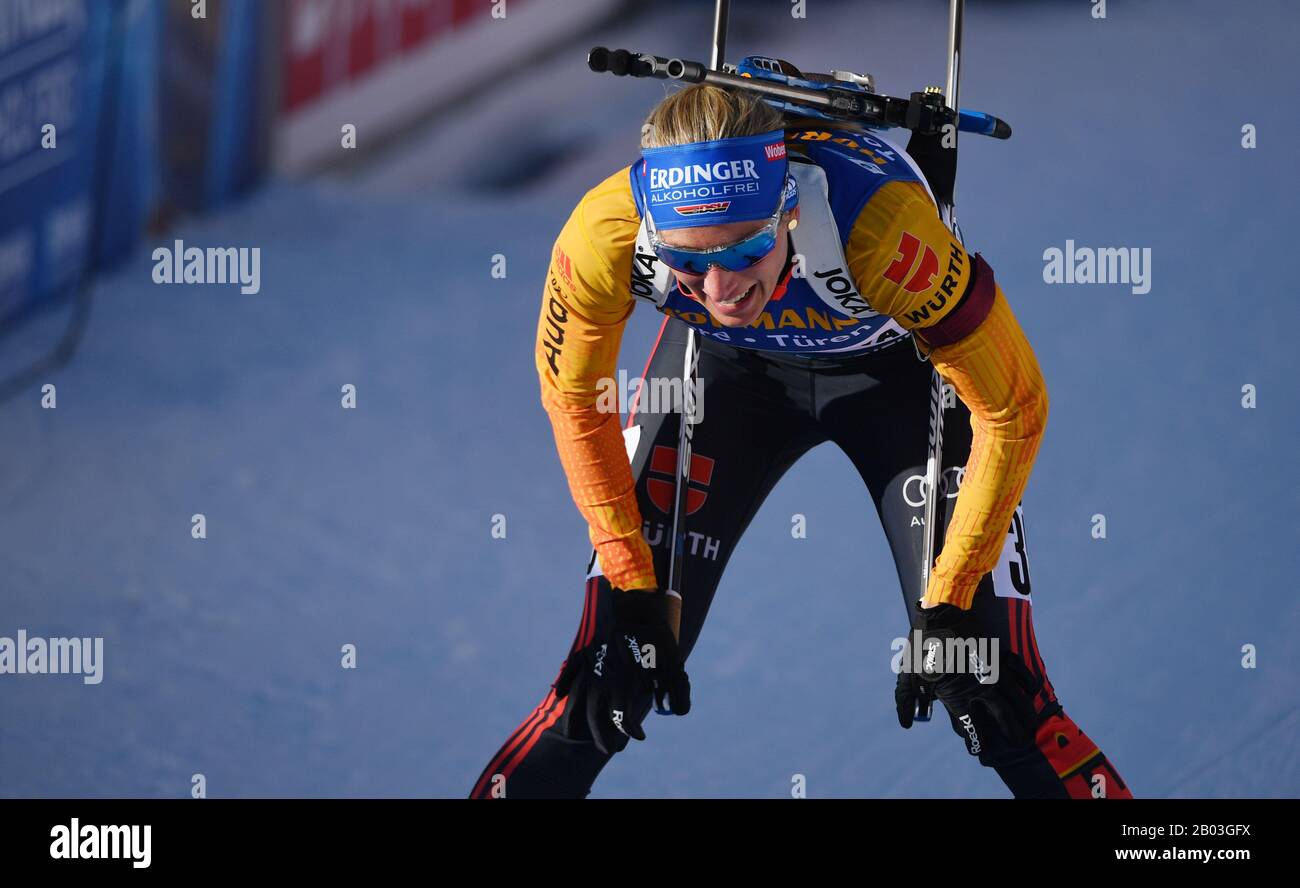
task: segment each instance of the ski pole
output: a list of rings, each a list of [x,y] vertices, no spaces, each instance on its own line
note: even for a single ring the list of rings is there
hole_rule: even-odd
[[[927,488],[924,515],[924,538],[921,577],[922,599],[926,593],[934,559],[942,544],[944,516],[940,515],[939,505],[943,463],[942,454],[944,406],[944,381],[936,369],[932,369],[930,392],[930,409],[926,482]],[[948,62],[945,99],[950,108],[957,108],[960,71],[964,0],[950,0]],[[957,128],[951,134],[950,160],[952,176],[948,179],[952,184],[947,194],[938,196],[946,205],[948,225],[959,241],[964,243],[955,215],[955,185]],[[934,703],[929,699],[918,700],[914,720],[929,721]]]
[[[667,594],[681,600],[682,573],[685,554],[685,509],[690,477],[692,439],[696,405],[694,396],[698,367],[698,346],[695,329],[688,326],[681,385],[680,416],[672,531],[672,547],[670,554]],[[716,68],[722,65],[725,45],[729,0],[716,0],[711,64]]]
[[[666,594],[682,600],[682,579],[685,556],[686,520],[686,507],[692,463],[692,438],[697,406],[695,399],[699,356],[697,337],[694,327],[688,327],[681,384],[680,417],[673,515],[672,538]],[[716,70],[720,69],[724,59],[729,0],[716,0],[711,65]],[[656,710],[668,715],[666,710]]]

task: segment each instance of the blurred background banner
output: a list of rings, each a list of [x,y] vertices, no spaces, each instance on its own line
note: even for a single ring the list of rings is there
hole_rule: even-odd
[[[94,194],[96,157],[104,123],[101,116],[111,3],[89,0],[65,0],[61,2],[0,2],[0,324],[67,289],[76,280],[88,254]]]
[[[517,65],[609,15],[621,0],[509,0],[513,28],[492,28],[496,4],[483,0],[204,0],[3,0],[0,14],[0,324],[16,319],[27,308],[51,303],[95,267],[107,267],[132,248],[149,222],[165,223],[179,212],[204,213],[257,186],[269,171],[302,172],[338,160],[342,123],[354,124],[371,143],[399,135],[438,108],[479,87],[504,65]],[[96,250],[87,250],[97,207],[102,215]],[[103,109],[113,108],[111,121],[101,126]]]
[[[622,0],[509,0],[508,5],[476,0],[290,0],[278,5],[282,18],[281,119],[276,132],[275,163],[280,170],[299,171],[338,151],[341,122],[353,124],[370,139],[383,138],[439,106],[475,88],[506,68],[521,64],[609,14]],[[494,27],[495,22],[507,8],[513,27]]]

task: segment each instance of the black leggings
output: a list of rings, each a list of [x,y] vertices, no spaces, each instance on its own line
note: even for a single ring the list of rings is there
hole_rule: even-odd
[[[922,481],[928,448],[930,364],[919,360],[909,339],[878,352],[837,362],[744,351],[699,336],[703,415],[693,432],[692,486],[688,495],[680,643],[685,658],[695,646],[728,558],[770,491],[793,463],[813,446],[833,440],[852,461],[872,496],[892,553],[911,624],[920,596],[925,490]],[[1016,797],[1128,796],[1127,788],[1101,752],[1060,709],[1034,638],[1029,600],[1030,578],[1022,512],[1018,508],[1000,564],[982,579],[972,606],[985,631],[1044,681],[1034,703],[1040,719],[1036,743],[1021,749],[992,749],[980,755],[981,762],[995,769]],[[609,757],[599,753],[589,737],[580,678],[565,700],[557,700],[552,690],[492,758],[472,790],[471,797],[584,797]],[[656,573],[662,583],[667,579],[679,414],[634,412],[627,434],[638,436],[632,464],[644,533],[654,552]],[[959,399],[944,414],[944,501],[951,506],[972,444],[968,411]],[[678,321],[666,321],[644,375],[648,379],[680,377],[687,329]],[[603,576],[589,576],[580,626],[570,651],[583,647],[606,625],[610,586]],[[955,732],[964,737],[954,705],[945,700]]]

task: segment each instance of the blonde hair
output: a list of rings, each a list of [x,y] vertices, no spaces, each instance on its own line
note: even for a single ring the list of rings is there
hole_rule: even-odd
[[[763,133],[784,128],[784,115],[755,95],[700,82],[669,94],[652,109],[641,129],[641,149],[701,142]]]

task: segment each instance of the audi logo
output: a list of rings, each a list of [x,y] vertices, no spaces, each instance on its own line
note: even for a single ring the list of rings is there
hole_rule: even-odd
[[[913,474],[907,478],[903,486],[903,497],[908,505],[912,507],[924,507],[927,494],[925,475]],[[944,468],[940,478],[940,492],[947,498],[955,498],[958,492],[965,473],[965,466]]]

